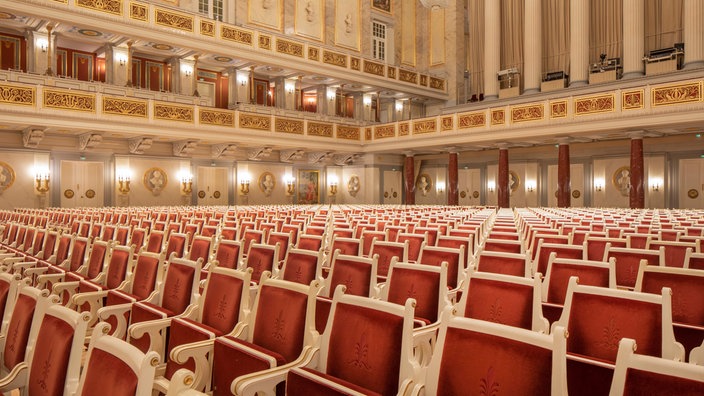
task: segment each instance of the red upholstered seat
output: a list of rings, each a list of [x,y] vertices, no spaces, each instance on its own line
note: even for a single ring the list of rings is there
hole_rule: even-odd
[[[423,383],[417,384],[414,389],[418,391],[423,385],[426,395],[461,395],[465,394],[488,395],[506,394],[511,395],[566,395],[565,356],[565,341],[567,337],[563,328],[556,328],[550,336],[531,331],[483,321],[459,317],[443,319],[440,329],[436,348]]]
[[[406,233],[398,233],[396,241],[401,243],[408,242],[408,262],[417,262],[421,251],[423,247],[427,245],[427,234],[423,233],[422,234]]]
[[[587,260],[598,261],[607,261],[606,252],[608,250],[607,246],[623,248],[627,247],[627,243],[626,239],[618,238],[614,238],[600,237],[588,235],[585,240],[583,245]]]
[[[292,248],[291,247],[281,270],[281,279],[307,285],[312,281],[317,279],[322,281],[322,269],[323,253],[321,249],[317,252],[302,249]]]
[[[686,260],[697,248],[695,243],[670,241],[652,240],[648,245],[648,249],[658,251],[661,247],[664,251],[664,265],[670,267],[676,267],[680,268],[684,267]]]
[[[382,231],[370,230],[364,230],[362,233],[360,238],[361,242],[361,254],[366,257],[370,256],[372,247],[375,241],[385,241],[386,233]],[[343,254],[351,254],[349,253],[343,252]]]
[[[364,394],[374,394],[393,395],[408,386],[413,371],[412,352],[413,300],[409,299],[404,306],[357,296],[343,294],[342,289],[338,289],[335,293],[331,315],[331,321],[322,338],[319,358],[309,372],[295,367],[289,373],[286,390],[287,395],[333,394],[343,392],[346,384],[352,384]],[[321,387],[330,388],[328,392],[322,393]],[[329,381],[331,377],[342,381]]]
[[[476,271],[502,274],[522,277],[526,277],[530,276],[530,262],[526,253],[509,253],[497,251],[489,251],[483,250],[477,256],[475,266]]]
[[[42,291],[28,286],[24,286],[19,290],[16,300],[12,302],[8,316],[9,321],[6,332],[6,336],[0,341],[2,345],[2,355],[3,373],[9,373],[16,366],[25,360],[31,327],[34,322],[35,312],[37,308],[37,304],[44,304],[39,309],[41,315],[51,302],[46,297],[46,295],[42,296]]]
[[[297,248],[302,249],[316,251],[316,252],[320,250],[322,246],[322,237],[318,235],[303,234],[299,238],[298,242],[296,246]]]
[[[418,263],[426,265],[431,265],[438,266],[444,262],[448,263],[447,276],[447,287],[452,290],[458,288],[464,279],[464,272],[465,268],[464,257],[464,246],[458,249],[432,246],[424,246],[418,258]]]
[[[613,374],[613,368],[620,339],[625,337],[637,340],[639,346],[638,353],[670,359],[683,359],[684,351],[681,345],[675,342],[672,326],[672,318],[670,298],[670,289],[664,288],[661,295],[657,295],[589,286],[577,285],[577,277],[570,278],[564,310],[560,319],[555,325],[565,327],[569,333],[567,344],[568,361],[567,366],[568,388],[570,395],[607,395]]]
[[[276,259],[277,263],[281,263],[285,260],[288,253],[289,247],[291,246],[292,236],[290,233],[284,232],[279,232],[273,231],[268,234],[267,243],[268,244],[273,246],[278,244],[279,248],[279,252]]]
[[[533,273],[537,273],[546,274],[548,262],[552,253],[556,254],[558,258],[575,259],[583,259],[584,253],[583,246],[579,245],[572,245],[564,243],[550,243],[541,238],[538,242],[536,250],[535,258],[532,264],[532,269]]]
[[[385,278],[387,275],[390,267],[393,260],[404,262],[408,262],[408,241],[404,242],[390,242],[374,239],[371,247],[369,251],[369,256],[376,256],[377,260],[377,276]]]
[[[242,246],[244,253],[248,252],[251,244],[256,243],[261,244],[264,240],[264,235],[263,231],[258,230],[254,229],[246,229],[242,235]]]
[[[610,247],[605,254],[609,258],[615,258],[616,262],[616,280],[619,287],[634,288],[640,266],[645,265],[653,265],[657,266],[664,262],[664,250],[654,251],[645,249],[621,248]]]
[[[341,254],[354,256],[361,255],[362,249],[362,244],[360,238],[349,238],[343,237],[333,236],[330,246],[329,253],[331,255],[336,251],[340,251]]]
[[[277,276],[279,270],[278,265],[275,265],[278,254],[278,246],[274,246],[253,242],[250,247],[248,255],[245,259],[244,268],[252,268],[252,282],[257,283],[265,271],[268,271]]]
[[[146,251],[153,253],[161,253],[163,245],[164,237],[164,231],[150,230],[146,244]],[[134,231],[133,233],[133,239],[134,237]]]
[[[521,241],[503,240],[498,240],[489,238],[484,241],[482,247],[483,251],[487,251],[500,252],[520,254],[524,252],[524,247]]]
[[[226,240],[222,239],[218,244],[215,254],[215,258],[218,267],[234,269],[238,269],[243,256],[240,241]]]

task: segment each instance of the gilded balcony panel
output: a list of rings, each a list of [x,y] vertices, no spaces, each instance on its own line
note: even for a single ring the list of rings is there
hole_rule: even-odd
[[[94,113],[96,110],[96,97],[92,94],[82,94],[68,91],[64,91],[49,89],[44,89],[43,94],[43,107],[64,110],[90,112]]]
[[[604,95],[600,95],[587,97],[580,97],[575,99],[575,115],[585,115],[598,113],[611,112],[615,110],[615,99],[614,94],[608,94]]]
[[[145,100],[136,100],[104,96],[102,100],[102,113],[109,114],[145,118],[148,116],[148,102]]]
[[[652,98],[651,102],[653,107],[668,105],[688,103],[693,102],[697,102],[702,100],[702,81],[685,84],[667,85],[652,88]]]
[[[155,11],[155,24],[188,32],[194,32],[194,17],[192,16],[168,11],[164,9],[156,8]]]
[[[264,130],[271,131],[271,116],[263,116],[245,113],[239,112],[239,127],[246,129]]]
[[[567,100],[558,100],[550,102],[550,118],[552,119],[559,118],[563,118],[567,117]]]
[[[511,122],[514,123],[542,120],[544,116],[544,106],[541,104],[533,104],[535,105],[520,106],[511,108]]]
[[[434,118],[430,119],[413,121],[413,135],[422,134],[437,132],[437,120]]]
[[[102,12],[109,13],[115,15],[122,15],[123,11],[123,4],[121,0],[75,0],[75,3],[77,6]]]
[[[333,124],[325,123],[311,122],[307,122],[307,135],[312,136],[330,137],[331,139],[333,136]]]
[[[374,139],[380,139],[392,137],[395,137],[396,132],[395,128],[395,124],[388,124],[390,125],[385,125],[375,126],[374,129]]]
[[[355,140],[360,141],[360,127],[353,127],[337,125],[336,137],[340,139],[351,140]]]
[[[236,114],[232,111],[223,111],[208,109],[202,109],[202,107],[199,111],[199,122],[202,124],[214,125],[219,126],[234,127],[235,124],[234,119]]]
[[[641,90],[628,91],[622,92],[622,109],[627,110],[642,109],[644,106],[644,89],[639,89]]]
[[[299,120],[277,117],[275,117],[275,131],[278,132],[294,134],[304,134],[304,120]]]
[[[221,25],[221,38],[225,40],[232,41],[237,43],[244,44],[249,46],[253,46],[253,36],[254,36],[252,32],[225,25]]]
[[[486,113],[483,111],[481,112],[464,113],[458,115],[458,129],[466,129],[480,127],[484,127],[486,124]]]
[[[190,106],[182,106],[165,103],[154,103],[154,118],[163,120],[183,122],[194,122],[194,108]]]
[[[323,61],[324,63],[345,68],[347,68],[347,55],[345,54],[335,52],[326,50],[323,50]]]
[[[36,89],[32,87],[24,87],[7,84],[0,84],[0,103],[30,106],[34,106],[36,102]]]
[[[130,18],[139,21],[148,22],[148,12],[147,5],[140,3],[130,2]]]

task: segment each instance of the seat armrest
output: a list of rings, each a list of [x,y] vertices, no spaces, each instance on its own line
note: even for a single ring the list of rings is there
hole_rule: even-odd
[[[168,389],[165,396],[202,396],[205,394],[192,388],[195,376],[194,373],[187,369],[183,368],[176,371],[172,377],[171,381],[169,382]]]
[[[116,325],[112,335],[116,337],[124,340],[127,332],[128,321],[124,314],[132,312],[131,311],[133,303],[128,303],[124,304],[120,304],[101,308],[97,311],[98,320],[102,321],[107,321],[110,317],[114,318]]]
[[[296,367],[310,367],[313,362],[318,360],[319,348],[310,346],[305,346],[297,359],[286,364],[269,369],[241,376],[235,379],[231,385],[230,391],[234,394],[276,394],[276,386],[285,380],[290,369]]]
[[[107,289],[99,291],[76,293],[71,297],[70,306],[76,307],[76,310],[80,310],[85,303],[89,305],[88,311],[91,315],[91,320],[87,326],[92,327],[98,320],[98,310],[102,308],[104,299],[108,293]]]
[[[190,388],[197,389],[204,389],[211,375],[211,362],[209,357],[213,354],[214,338],[178,346],[172,349],[170,356],[171,360],[179,364],[185,364],[191,357],[195,363],[193,374],[193,382]],[[173,377],[171,382],[175,381]]]
[[[414,357],[417,363],[421,367],[427,367],[430,363],[435,347],[440,321],[438,321],[428,325],[413,329],[413,335]]]
[[[4,378],[0,379],[0,392],[9,394],[11,390],[19,388],[23,388],[27,385],[29,369],[27,362],[23,362],[16,365]]]
[[[68,298],[63,301],[67,301],[66,304],[67,307],[73,309],[72,300],[73,295],[77,293],[79,286],[80,281],[71,281],[67,282],[62,282],[54,283],[52,289],[52,293],[57,295],[63,298],[64,293],[68,293]],[[44,275],[41,277],[48,277],[52,275]]]

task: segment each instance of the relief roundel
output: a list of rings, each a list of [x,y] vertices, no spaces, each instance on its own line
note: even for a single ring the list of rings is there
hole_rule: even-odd
[[[0,161],[0,193],[9,188],[14,182],[16,177],[13,168],[8,164],[4,162]]]
[[[690,199],[695,199],[699,196],[699,192],[695,189],[690,189],[687,194]]]

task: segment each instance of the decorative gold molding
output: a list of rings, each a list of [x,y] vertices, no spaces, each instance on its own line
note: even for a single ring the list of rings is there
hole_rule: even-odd
[[[386,125],[374,126],[374,139],[381,139],[385,138],[394,137],[396,133],[394,124],[390,124]]]
[[[304,57],[304,48],[303,44],[277,38],[276,43],[276,50],[277,52],[285,54],[302,58]]]
[[[340,139],[353,140],[360,140],[360,127],[351,127],[347,126],[337,125],[336,128],[336,137]]]
[[[181,106],[164,103],[154,103],[154,118],[163,120],[185,122],[194,122],[194,108],[189,106]]]
[[[323,62],[329,64],[336,66],[347,68],[347,55],[345,54],[335,52],[326,50],[323,50]]]
[[[417,84],[418,80],[418,73],[402,69],[400,69],[399,72],[399,80],[405,82],[415,84]]]
[[[382,78],[385,74],[385,67],[383,64],[366,60],[365,59],[363,63],[364,65],[364,72],[367,73],[375,75],[382,76]]]
[[[136,20],[141,21],[148,22],[148,12],[147,5],[134,2],[130,2],[130,18]]]
[[[89,112],[95,112],[96,109],[95,104],[96,98],[94,94],[83,94],[72,92],[45,89],[43,97],[43,106],[46,108],[51,108]]]
[[[480,127],[484,127],[486,124],[486,113],[482,111],[483,112],[478,112],[459,114],[458,117],[458,129],[464,129]]]
[[[113,97],[103,96],[102,103],[102,112],[106,114],[112,114],[126,116],[146,118],[148,115],[148,102],[145,100],[135,100]]]
[[[441,131],[449,131],[454,129],[454,118],[451,114],[450,116],[445,116],[441,117]]]
[[[563,118],[567,116],[567,100],[561,100],[559,101],[554,101],[550,102],[550,118]]]
[[[372,128],[370,127],[366,127],[365,130],[365,140],[367,141],[371,141],[372,139]]]
[[[330,137],[331,139],[333,136],[333,124],[328,123],[324,123],[312,122],[309,121],[307,124],[307,135],[312,136]]]
[[[66,0],[52,0],[55,2],[63,4],[67,4],[68,1]]]
[[[666,105],[679,104],[692,102],[696,102],[702,100],[702,82],[695,82],[691,83],[656,87],[652,88],[651,93],[652,97],[651,104],[654,107]]]
[[[275,117],[275,131],[278,132],[296,134],[304,134],[304,121],[302,120],[291,119],[278,117]]]
[[[176,13],[159,8],[155,8],[155,23],[159,25],[168,27],[184,31],[190,32],[194,32],[194,20],[193,16]]]
[[[263,116],[244,113],[239,113],[239,128],[262,130],[271,131],[271,116]]]
[[[350,57],[350,69],[358,71],[362,70],[361,69],[361,62],[360,58],[354,57]]]
[[[419,120],[413,122],[413,135],[420,134],[432,133],[437,131],[437,123],[435,118],[431,118],[433,119]]]
[[[204,124],[223,126],[234,127],[234,121],[235,115],[234,111],[228,111],[199,108],[199,123]]]
[[[642,109],[644,106],[644,89],[639,89],[641,90],[627,91],[622,92],[622,109],[625,110]]]
[[[575,100],[575,116],[614,111],[615,105],[614,94],[605,94],[605,95],[577,98]]]
[[[206,36],[213,37],[215,36],[214,23],[208,21],[200,20],[200,34]]]
[[[429,87],[435,89],[443,91],[445,90],[445,80],[440,78],[439,78],[431,76],[429,78]]]
[[[399,130],[398,135],[401,136],[405,136],[409,135],[410,131],[410,124],[407,122],[403,123],[399,123]]]
[[[31,106],[35,105],[36,101],[36,88],[30,87],[21,87],[5,84],[0,84],[0,103],[4,103],[20,105]]]
[[[387,74],[388,78],[392,79],[396,79],[396,68],[392,66],[387,66]]]
[[[259,48],[267,50],[271,50],[271,36],[260,34],[259,33],[258,40],[258,44]]]
[[[424,86],[428,86],[428,76],[426,75],[421,74],[420,77],[419,85]]]
[[[526,122],[531,121],[542,120],[544,116],[544,106],[541,104],[534,104],[536,105],[531,105],[515,107],[511,107],[511,122],[514,123]]]
[[[75,0],[75,5],[84,8],[90,9],[115,15],[122,15],[123,11],[123,7],[122,0]]]
[[[505,110],[501,109],[497,109],[495,110],[491,110],[491,124],[492,126],[497,125],[501,125],[505,124]]]
[[[233,27],[221,25],[221,37],[222,39],[231,41],[251,46],[253,45],[253,34],[251,31],[247,31]]]
[[[318,61],[320,60],[320,52],[319,48],[313,47],[308,47],[308,58],[309,60]]]

